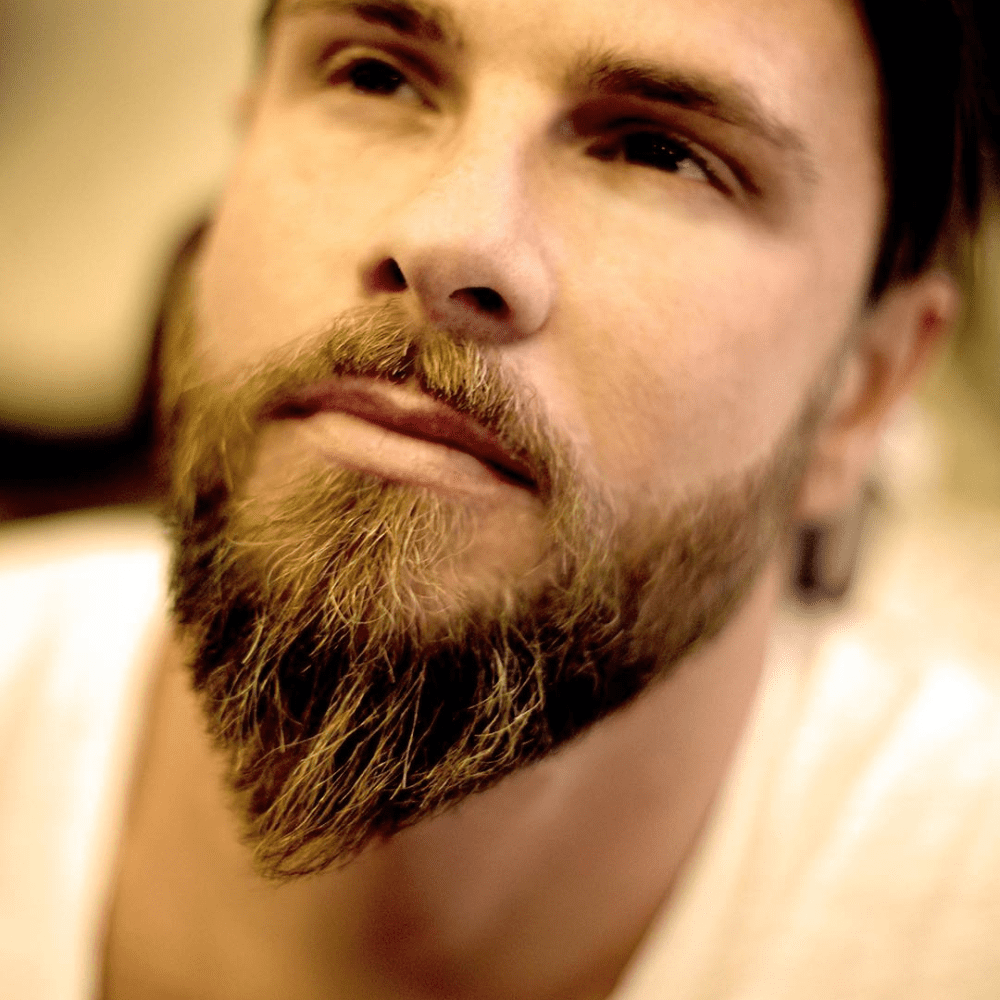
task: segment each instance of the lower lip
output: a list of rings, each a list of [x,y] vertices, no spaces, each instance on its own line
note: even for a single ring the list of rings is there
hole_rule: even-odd
[[[322,411],[296,422],[301,432],[326,461],[344,468],[372,474],[388,480],[415,485],[464,496],[496,496],[498,492],[525,489],[496,468],[466,452],[448,445],[403,434],[340,411]]]

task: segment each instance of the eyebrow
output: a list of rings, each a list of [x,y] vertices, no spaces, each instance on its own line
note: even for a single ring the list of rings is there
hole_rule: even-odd
[[[566,75],[565,84],[570,91],[598,93],[602,95],[632,97],[655,104],[663,104],[703,114],[757,136],[781,152],[793,156],[804,179],[814,181],[817,174],[803,134],[767,111],[751,89],[735,81],[711,79],[701,75],[670,71],[655,63],[627,58],[615,53],[584,56]]]
[[[446,8],[428,0],[291,0],[286,4],[278,6],[279,15],[290,15],[315,11],[322,11],[335,14],[350,14],[369,23],[388,27],[400,35],[418,41],[446,44],[458,49],[463,47],[463,41],[451,14]]]

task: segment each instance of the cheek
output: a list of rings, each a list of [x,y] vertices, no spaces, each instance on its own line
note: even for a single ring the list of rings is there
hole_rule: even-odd
[[[560,384],[566,412],[581,414],[585,452],[592,454],[602,476],[624,490],[681,491],[749,467],[768,457],[797,417],[848,324],[850,297],[820,285],[823,270],[815,258],[763,241],[704,231],[661,244],[684,248],[654,253],[593,252],[568,283],[557,327],[574,333],[552,347],[560,353],[562,370],[553,363],[547,368]]]
[[[364,252],[363,239],[377,224],[380,201],[371,197],[372,190],[390,190],[391,179],[378,177],[378,169],[360,168],[357,153],[326,142],[321,150],[307,140],[310,131],[292,118],[285,128],[249,135],[243,154],[231,177],[207,242],[201,265],[198,306],[203,328],[200,333],[203,359],[211,374],[219,376],[254,363],[270,351],[316,334],[341,312],[359,303]]]

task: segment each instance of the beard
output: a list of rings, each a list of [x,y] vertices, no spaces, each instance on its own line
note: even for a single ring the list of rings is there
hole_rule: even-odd
[[[672,666],[721,630],[735,613],[786,528],[820,402],[814,402],[766,463],[659,510],[647,502],[625,512],[611,502],[529,392],[481,347],[405,322],[393,306],[351,312],[304,346],[272,356],[228,385],[200,378],[194,358],[195,318],[187,292],[176,301],[165,340],[164,407],[170,474],[168,517],[174,548],[171,575],[174,614],[190,654],[191,676],[215,744],[224,753],[235,807],[259,873],[279,879],[315,873],[539,760],[669,675]],[[477,514],[471,505],[428,489],[325,466],[264,489],[253,486],[262,429],[281,419],[286,399],[336,374],[416,382],[423,391],[477,421],[534,471],[540,521],[536,557],[516,571],[476,575]]]

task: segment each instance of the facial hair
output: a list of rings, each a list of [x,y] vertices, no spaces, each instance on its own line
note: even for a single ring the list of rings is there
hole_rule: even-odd
[[[174,547],[171,580],[175,617],[190,651],[191,675],[215,743],[225,756],[234,803],[259,872],[278,879],[315,873],[537,761],[661,680],[692,649],[716,636],[734,614],[787,524],[817,405],[809,409],[768,462],[661,511],[644,504],[622,516],[529,392],[483,349],[433,329],[411,326],[392,305],[348,313],[305,345],[275,355],[227,383],[200,378],[193,350],[196,322],[187,292],[178,298],[167,333],[164,379],[171,482],[168,512]],[[530,570],[476,589],[464,585],[455,564],[474,547],[478,522],[466,503],[431,490],[345,469],[319,467],[264,494],[251,488],[261,429],[286,416],[282,404],[303,389],[336,375],[416,382],[421,390],[478,422],[532,469],[540,505],[542,545]]]

